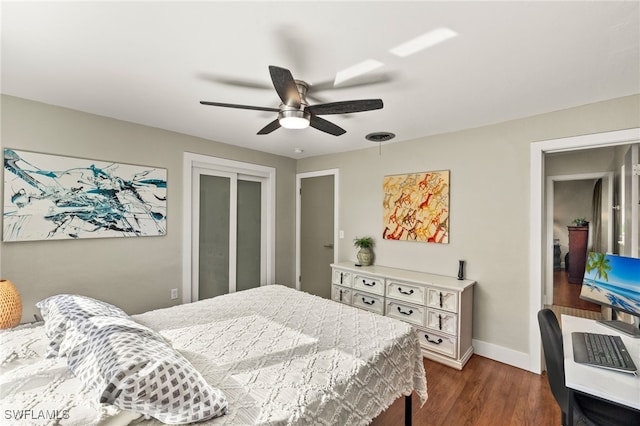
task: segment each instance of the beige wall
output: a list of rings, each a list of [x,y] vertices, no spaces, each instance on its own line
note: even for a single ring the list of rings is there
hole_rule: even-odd
[[[592,204],[593,196],[596,179],[577,180],[559,181],[554,183],[553,228],[553,239],[559,239],[562,256],[562,264],[564,264],[564,256],[568,251],[568,242],[569,238],[567,226],[575,226],[573,220],[577,218],[585,218],[591,223],[593,223]],[[591,227],[589,233],[589,245],[588,249],[591,250],[591,246],[593,239],[593,227]],[[604,241],[606,252],[606,238]]]
[[[377,264],[455,276],[459,259],[466,259],[466,277],[476,280],[473,339],[524,353],[528,352],[529,325],[534,319],[529,318],[529,237],[530,143],[538,141],[640,126],[640,95],[619,99],[458,132],[428,137],[408,142],[384,145],[379,156],[377,146],[365,150],[298,160],[298,173],[333,168],[340,168],[340,202],[339,225],[346,235],[339,245],[340,260],[355,260],[355,253],[352,243],[354,236],[371,235],[376,239],[375,251]],[[443,169],[450,169],[450,244],[444,245],[382,240],[382,178],[387,175]],[[401,135],[401,129],[385,129]]]
[[[175,133],[2,95],[2,125],[1,134],[3,147],[108,161],[163,167],[168,169],[168,197],[167,236],[156,237],[93,239],[65,241],[18,242],[2,243],[0,272],[3,278],[9,279],[18,287],[23,299],[24,308],[23,321],[31,320],[35,312],[34,303],[44,297],[61,292],[78,292],[117,304],[129,313],[136,313],[177,303],[170,299],[170,288],[182,289],[182,160],[185,151],[275,167],[277,184],[276,243],[276,281],[294,287],[294,216],[295,160],[236,147]]]
[[[346,233],[339,245],[340,260],[356,259],[352,241],[355,236],[372,235],[376,238],[376,264],[453,275],[457,273],[458,258],[467,260],[466,276],[479,282],[474,296],[474,340],[521,352],[528,352],[529,319],[529,168],[530,142],[640,126],[640,96],[633,96],[468,130],[382,146],[381,156],[375,144],[370,149],[304,159],[298,161],[124,122],[4,96],[2,100],[2,145],[8,147],[64,155],[166,167],[169,179],[168,236],[127,239],[1,243],[1,276],[13,280],[22,291],[27,309],[24,316],[31,316],[33,303],[46,295],[64,291],[81,291],[118,304],[132,313],[169,305],[169,288],[180,287],[182,242],[181,227],[182,152],[187,151],[277,167],[277,252],[276,281],[293,286],[294,274],[295,173],[340,168],[340,228]],[[451,170],[450,244],[442,245],[382,240],[381,184],[384,175],[443,169]],[[385,129],[401,135],[401,129]]]

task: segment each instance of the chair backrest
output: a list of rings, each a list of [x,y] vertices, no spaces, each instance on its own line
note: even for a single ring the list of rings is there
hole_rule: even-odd
[[[558,321],[552,310],[548,309],[543,309],[538,312],[538,319],[549,384],[552,392],[563,413],[567,413],[569,398],[569,393],[566,387],[564,368],[564,356],[562,334]]]

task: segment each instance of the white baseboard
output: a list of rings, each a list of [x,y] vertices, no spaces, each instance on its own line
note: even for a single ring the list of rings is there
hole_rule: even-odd
[[[524,353],[500,346],[475,339],[472,342],[475,353],[481,356],[522,369],[536,373],[536,372],[531,370],[531,361],[528,353]]]

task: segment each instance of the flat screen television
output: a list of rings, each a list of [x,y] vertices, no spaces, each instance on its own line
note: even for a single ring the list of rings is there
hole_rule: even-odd
[[[624,312],[640,318],[640,258],[634,258],[595,252],[590,252],[587,258],[584,278],[579,298],[610,307],[613,313],[611,321],[598,321],[634,337],[640,337],[640,327],[617,320],[615,316],[617,312]]]

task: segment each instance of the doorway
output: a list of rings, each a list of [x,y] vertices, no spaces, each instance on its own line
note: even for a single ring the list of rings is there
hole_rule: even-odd
[[[583,300],[579,298],[581,286],[570,283],[567,276],[569,261],[569,241],[568,226],[574,226],[573,220],[580,218],[589,218],[588,250],[610,252],[614,251],[613,236],[614,222],[612,217],[614,189],[614,172],[588,173],[548,176],[546,182],[546,227],[547,241],[553,242],[553,250],[548,250],[545,265],[545,304],[561,312],[569,312],[573,315],[599,319],[598,315],[590,312],[600,312],[600,306]],[[563,154],[563,162],[568,154]]]
[[[576,150],[636,143],[640,140],[640,128],[630,129],[536,142],[530,144],[530,232],[529,236],[530,248],[530,279],[529,348],[529,370],[539,374],[542,370],[542,358],[541,345],[538,326],[536,319],[537,313],[544,305],[544,266],[549,249],[547,247],[548,239],[544,231],[546,224],[544,211],[545,201],[545,176],[544,158],[546,153]]]
[[[183,165],[183,217],[184,221],[183,236],[183,271],[182,302],[186,303],[267,284],[274,282],[275,244],[275,169],[263,166],[189,153],[185,153]]]
[[[338,227],[338,169],[334,169],[315,172],[297,174],[296,255],[296,289],[301,290],[327,299],[331,299],[331,271],[330,264],[337,261],[338,257],[337,243]]]

